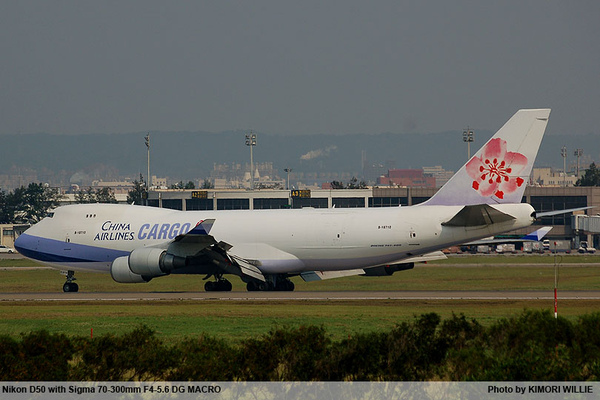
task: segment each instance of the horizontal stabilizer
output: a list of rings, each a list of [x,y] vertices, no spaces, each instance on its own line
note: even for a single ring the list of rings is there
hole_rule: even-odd
[[[483,226],[513,220],[516,218],[504,213],[486,204],[480,204],[478,205],[468,205],[464,207],[449,221],[442,223],[442,225],[447,226],[464,227]]]
[[[558,210],[543,212],[536,212],[535,217],[538,218],[549,216],[559,215],[577,211],[581,211],[589,209],[594,208],[594,206],[588,206],[586,207],[572,208],[570,209]]]

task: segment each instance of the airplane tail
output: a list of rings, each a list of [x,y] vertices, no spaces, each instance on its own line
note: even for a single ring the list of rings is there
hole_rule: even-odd
[[[550,109],[518,110],[473,157],[431,198],[421,205],[466,205],[516,203],[521,203],[524,191],[528,181],[549,117]]]

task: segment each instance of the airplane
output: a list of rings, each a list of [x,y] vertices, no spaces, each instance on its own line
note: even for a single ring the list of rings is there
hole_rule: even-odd
[[[109,273],[118,283],[141,283],[172,274],[204,275],[206,291],[231,291],[232,284],[224,275],[236,275],[245,283],[248,291],[292,291],[295,287],[290,277],[299,276],[306,281],[357,274],[383,276],[413,267],[415,262],[443,258],[442,249],[529,226],[540,216],[531,205],[521,202],[549,117],[550,109],[527,109],[517,111],[450,180],[427,201],[418,205],[387,208],[248,210],[182,211],[134,205],[110,204],[81,204],[58,207],[16,239],[15,248],[25,256],[67,272],[67,279],[63,287],[64,292],[78,291],[74,271],[93,271]]]
[[[523,244],[527,242],[541,242],[545,235],[554,227],[550,226],[545,226],[537,230],[519,238],[497,238],[491,237],[466,243],[460,246],[463,251],[468,251],[475,252],[475,250],[479,251],[479,246],[483,246],[488,252],[490,246],[496,246],[496,251],[501,252],[506,251],[507,248],[514,252],[516,244]]]
[[[487,245],[496,244],[519,243],[527,242],[542,241],[548,232],[554,228],[551,226],[544,226],[535,231],[525,235],[519,238],[499,238],[491,237],[469,242],[464,244],[464,246]]]

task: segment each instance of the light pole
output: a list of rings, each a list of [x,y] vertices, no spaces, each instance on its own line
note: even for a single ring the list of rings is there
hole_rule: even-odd
[[[287,190],[290,190],[290,172],[294,171],[291,169],[293,168],[285,168],[284,170],[287,174]]]
[[[577,179],[579,179],[579,160],[582,155],[583,155],[583,149],[577,149],[574,151],[574,155],[577,159],[576,170],[577,175]]]
[[[147,188],[146,195],[146,205],[148,205],[148,201],[150,184],[150,136],[148,132],[145,138],[145,144],[147,147],[147,175],[146,190]]]
[[[245,135],[245,140],[246,138],[245,144],[250,147],[250,176],[251,190],[254,190],[254,178],[253,157],[253,147],[256,146],[256,134],[252,134],[252,130],[250,134],[251,135]]]
[[[467,143],[468,151],[468,159],[469,161],[471,157],[470,152],[470,143],[474,141],[473,131],[468,128],[470,127],[467,127],[467,129],[463,131],[463,141]]]
[[[566,166],[567,150],[566,146],[563,146],[561,149],[561,155],[563,158],[563,183],[565,187],[567,186],[566,181]]]

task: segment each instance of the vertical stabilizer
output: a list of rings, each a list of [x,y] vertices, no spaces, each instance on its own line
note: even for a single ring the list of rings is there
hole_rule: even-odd
[[[422,205],[463,205],[517,203],[521,202],[549,117],[550,109],[532,109],[530,110],[519,110],[434,196]]]

